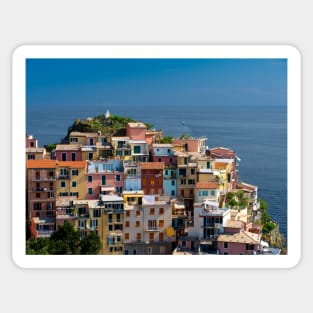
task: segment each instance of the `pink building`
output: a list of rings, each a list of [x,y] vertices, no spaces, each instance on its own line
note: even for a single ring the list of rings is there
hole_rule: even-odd
[[[162,162],[166,165],[164,166],[172,168],[177,166],[177,157],[174,152],[172,144],[153,144],[152,147],[152,161],[155,162]]]
[[[140,122],[136,122],[134,123],[128,123],[126,129],[126,136],[130,138],[132,140],[146,140],[146,132],[147,128],[144,123]]]
[[[189,152],[205,153],[206,147],[206,142],[207,138],[202,137],[200,138],[178,138],[172,139],[172,145],[177,147],[181,147],[180,151]]]
[[[56,160],[61,161],[82,161],[82,157],[81,146],[80,144],[60,144],[56,146],[55,152]]]
[[[26,148],[38,148],[38,140],[36,139],[31,135],[27,135],[26,138]]]
[[[99,199],[101,194],[111,194],[116,193],[121,194],[124,189],[124,173],[122,164],[123,164],[121,160],[111,160],[106,162],[104,161],[92,161],[88,163],[87,175],[85,175],[86,187],[86,192],[85,199],[88,200],[95,199]]]
[[[260,250],[260,235],[250,233],[243,231],[245,232],[241,232],[232,234],[227,234],[219,235],[217,239],[217,245],[218,253],[225,255],[227,254],[232,255],[248,255],[257,254]]]

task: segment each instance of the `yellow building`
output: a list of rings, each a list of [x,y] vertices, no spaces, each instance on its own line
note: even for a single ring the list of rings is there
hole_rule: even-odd
[[[85,199],[85,174],[87,165],[86,161],[57,161],[57,175],[56,192],[58,197],[75,197],[78,199]]]

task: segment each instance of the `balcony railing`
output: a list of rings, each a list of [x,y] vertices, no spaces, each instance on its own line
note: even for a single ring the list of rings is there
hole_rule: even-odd
[[[41,177],[43,176],[33,176],[32,179],[32,181],[55,181],[56,179],[56,177],[54,176],[46,177],[48,176]]]
[[[37,232],[37,236],[40,237],[49,237],[53,234],[52,233],[56,232],[53,230],[40,230],[38,231]]]
[[[145,227],[144,230],[148,232],[159,232],[160,231],[160,227]]]
[[[32,188],[32,191],[35,192],[54,192],[57,190],[53,189],[44,187],[45,188]]]

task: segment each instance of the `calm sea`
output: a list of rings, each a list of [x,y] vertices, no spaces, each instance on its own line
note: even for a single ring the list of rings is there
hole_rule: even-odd
[[[287,107],[274,107],[264,106],[260,107],[250,106],[241,107],[235,106],[200,106],[194,105],[187,107],[173,106],[144,106],[140,105],[128,107],[115,105],[111,107],[100,105],[87,105],[83,107],[76,107],[64,105],[50,107],[27,107],[26,124],[26,133],[34,135],[39,141],[40,146],[50,143],[57,143],[67,134],[67,129],[76,118],[82,118],[93,117],[101,113],[105,114],[107,108],[113,114],[130,117],[136,120],[153,124],[155,129],[163,129],[164,135],[179,136],[184,133],[196,137],[203,136],[207,137],[207,144],[209,148],[219,146],[230,148],[235,151],[241,160],[239,164],[239,172],[241,180],[258,186],[258,195],[269,204],[269,212],[273,219],[279,222],[281,232],[287,237]]]

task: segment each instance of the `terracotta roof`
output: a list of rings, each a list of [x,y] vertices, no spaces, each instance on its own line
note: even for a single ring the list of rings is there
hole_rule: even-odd
[[[255,240],[254,240],[248,235],[244,232],[239,232],[241,233],[236,233],[232,235],[219,235],[217,239],[218,242],[224,242],[239,243],[254,244],[258,244],[259,242]]]
[[[55,150],[57,151],[61,151],[59,150],[63,151],[76,150],[80,150],[81,146],[81,144],[57,144]]]
[[[225,158],[234,157],[235,157],[235,152],[232,150],[227,148],[221,147],[217,147],[209,149],[210,153],[217,156]]]
[[[164,162],[141,162],[140,165],[141,169],[164,169]]]
[[[235,228],[240,228],[240,230],[243,226],[243,222],[241,221],[233,220],[229,220],[225,223],[224,227]]]
[[[196,188],[199,189],[216,189],[218,187],[218,183],[216,182],[200,182],[196,183]]]
[[[128,122],[128,126],[132,128],[147,128],[145,124],[141,122],[133,122],[135,123],[130,122],[129,124]]]
[[[58,166],[61,167],[80,168],[85,168],[87,161],[58,161]]]
[[[52,160],[43,159],[39,160],[27,160],[26,166],[28,169],[43,168],[43,169],[48,168],[56,168],[56,160]]]

